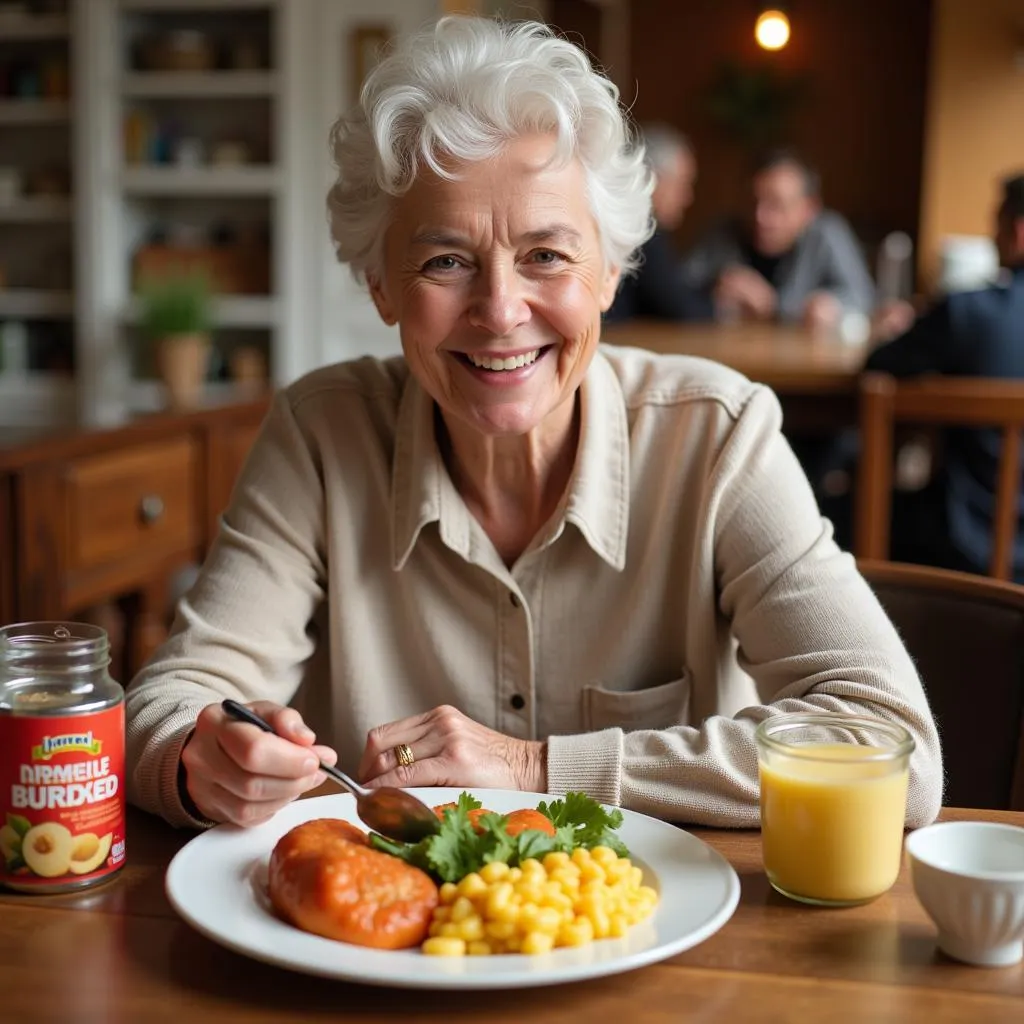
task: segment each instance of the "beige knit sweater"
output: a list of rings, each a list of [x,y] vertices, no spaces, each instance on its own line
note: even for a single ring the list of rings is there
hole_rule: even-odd
[[[505,735],[549,739],[548,788],[553,794],[580,789],[600,800],[676,821],[738,826],[758,824],[758,785],[753,729],[768,714],[822,709],[870,714],[903,724],[915,739],[907,823],[919,826],[935,817],[942,796],[939,740],[919,679],[894,629],[848,555],[839,551],[780,429],[780,410],[772,392],[710,362],[609,347],[598,353],[581,388],[581,445],[562,511],[509,570],[456,492],[435,444],[433,404],[400,360],[363,360],[316,371],[279,394],[245,468],[199,581],[181,603],[172,635],[130,687],[127,702],[131,800],[177,824],[195,824],[180,803],[176,782],[180,749],[202,707],[226,696],[294,703],[348,771],[356,768],[370,727],[447,703]]]

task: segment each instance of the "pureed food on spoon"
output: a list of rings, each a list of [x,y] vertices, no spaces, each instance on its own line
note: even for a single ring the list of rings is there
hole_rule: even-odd
[[[358,945],[395,949],[421,946],[423,953],[448,956],[546,952],[556,947],[583,945],[597,939],[623,936],[630,926],[649,916],[657,902],[657,892],[643,884],[642,871],[630,862],[627,849],[615,833],[623,819],[618,811],[609,812],[584,794],[570,793],[563,799],[502,815],[488,811],[465,792],[456,803],[435,808],[442,822],[439,833],[416,844],[400,844],[334,819],[320,819],[297,826],[278,841],[270,860],[269,893],[273,906],[286,920],[305,930]]]

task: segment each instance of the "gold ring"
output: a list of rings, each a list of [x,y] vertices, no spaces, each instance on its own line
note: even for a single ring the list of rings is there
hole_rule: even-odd
[[[398,745],[393,748],[399,765],[406,767],[410,766],[415,762],[415,757],[411,749],[408,745],[403,743]]]

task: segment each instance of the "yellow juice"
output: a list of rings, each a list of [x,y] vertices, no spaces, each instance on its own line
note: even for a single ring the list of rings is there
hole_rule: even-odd
[[[900,870],[908,781],[907,758],[868,761],[880,748],[847,744],[808,744],[797,747],[807,760],[775,752],[760,764],[762,838],[765,870],[772,884],[788,894],[828,903],[853,903],[871,899],[890,889]]]

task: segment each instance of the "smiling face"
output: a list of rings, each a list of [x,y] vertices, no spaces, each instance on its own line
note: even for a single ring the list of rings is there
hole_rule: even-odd
[[[618,280],[618,269],[605,267],[596,225],[587,204],[584,172],[579,162],[547,166],[554,149],[554,138],[539,134],[515,139],[495,159],[452,166],[457,179],[445,180],[425,170],[398,201],[385,238],[383,275],[370,279],[371,294],[384,321],[399,324],[403,349],[412,373],[440,407],[450,430],[460,424],[492,437],[523,435],[538,430],[569,430],[573,398],[598,344],[601,312],[610,306]]]

